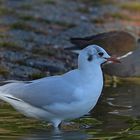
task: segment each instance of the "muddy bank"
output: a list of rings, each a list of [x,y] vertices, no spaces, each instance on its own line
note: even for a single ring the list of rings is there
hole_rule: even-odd
[[[133,23],[135,22],[139,23],[137,19],[131,19],[131,15],[129,19],[127,19],[119,16],[122,11],[122,15],[127,14],[132,10],[121,1],[117,2],[113,0],[108,1],[104,0],[91,2],[91,1],[78,0],[74,1],[56,0],[31,0],[30,3],[26,0],[20,0],[22,1],[14,0],[1,0],[0,3],[0,60],[0,79],[20,79],[25,80],[30,79],[34,79],[54,74],[62,73],[70,69],[76,68],[76,60],[77,56],[71,52],[65,51],[64,52],[63,48],[71,46],[69,39],[70,37],[85,36],[96,34],[107,31],[114,30],[124,30],[130,32],[135,36],[138,37],[140,32],[139,26],[137,26]],[[133,10],[132,14],[140,12]],[[132,24],[130,26],[130,20]]]

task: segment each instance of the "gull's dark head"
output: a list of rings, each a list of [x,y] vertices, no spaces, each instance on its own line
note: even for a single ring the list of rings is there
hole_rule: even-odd
[[[108,61],[116,62],[120,62],[115,58],[111,57],[103,48],[97,45],[90,45],[80,51],[79,54],[79,61],[78,59],[79,63],[78,61],[79,65],[87,64],[86,65],[92,64],[90,65],[96,64],[100,65]]]

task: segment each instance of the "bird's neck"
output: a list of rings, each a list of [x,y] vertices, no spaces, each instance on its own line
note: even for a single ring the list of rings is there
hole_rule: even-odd
[[[94,78],[94,80],[96,76],[98,79],[102,79],[103,78],[102,73],[101,66],[100,65],[95,63],[96,64],[92,64],[89,68],[89,66],[79,67],[79,69],[83,76],[89,77],[90,78]]]
[[[91,66],[93,67],[86,67],[83,69],[79,69],[81,77],[81,80],[82,86],[85,90],[86,88],[88,92],[85,93],[85,98],[89,98],[89,102],[90,100],[92,105],[92,103],[97,101],[101,93],[103,86],[103,76],[101,68],[101,66],[97,64],[94,65]]]

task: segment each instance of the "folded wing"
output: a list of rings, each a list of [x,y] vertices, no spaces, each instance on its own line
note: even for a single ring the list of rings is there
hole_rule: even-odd
[[[58,76],[53,76],[51,77],[45,78],[28,82],[24,82],[14,81],[0,87],[0,94],[1,94],[7,98],[9,98],[25,102],[29,104],[40,108],[46,106],[52,105],[58,103],[64,103],[68,104],[77,100],[78,100],[75,95],[75,93],[76,87],[71,84],[70,84],[62,78]]]

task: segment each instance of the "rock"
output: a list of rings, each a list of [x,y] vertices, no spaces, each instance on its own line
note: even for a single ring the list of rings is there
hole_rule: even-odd
[[[108,64],[104,65],[103,69],[105,73],[110,75],[112,76],[127,77],[131,77],[140,76],[140,58],[139,60],[140,54],[140,47],[137,48],[137,49],[132,52],[132,54],[131,54],[126,57],[120,59],[121,63],[117,64]]]
[[[26,58],[26,55],[20,52],[17,52],[8,50],[4,50],[2,51],[1,49],[0,54],[0,58],[2,59],[3,58],[12,62],[20,61]]]
[[[27,66],[24,65],[14,64],[7,62],[8,63],[4,63],[5,67],[6,67],[10,70],[12,71],[9,71],[10,75],[9,73],[9,78],[7,79],[22,79],[20,78],[24,79],[28,79],[29,76],[37,73],[41,73],[41,71],[37,69]]]
[[[26,62],[26,66],[27,65],[31,67],[37,68],[37,69],[49,71],[54,72],[61,72],[65,70],[65,67],[63,62],[59,61],[54,61],[47,59],[41,59],[43,60],[39,59],[41,60],[32,59],[28,59]]]

